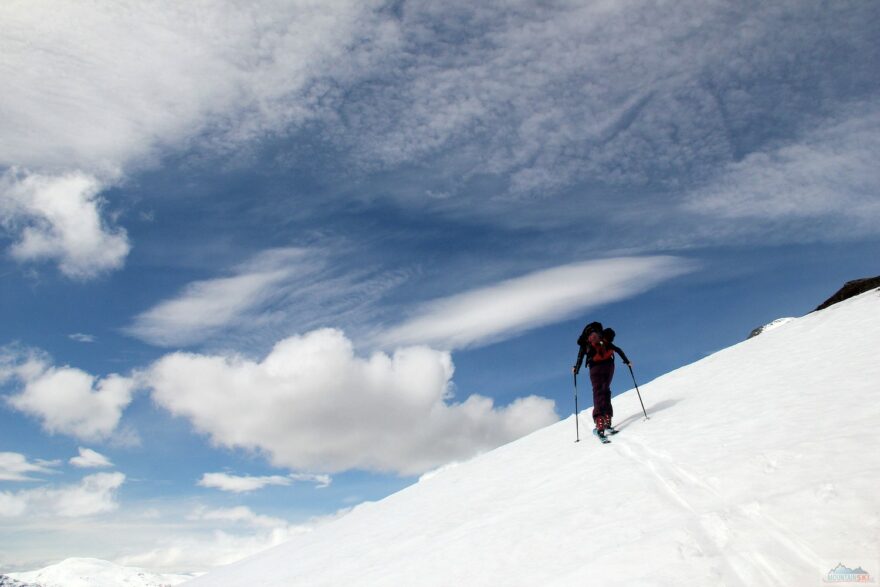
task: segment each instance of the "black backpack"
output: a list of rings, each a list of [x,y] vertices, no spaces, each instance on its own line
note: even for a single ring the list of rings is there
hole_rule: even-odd
[[[601,336],[603,332],[603,325],[599,322],[591,322],[585,326],[581,334],[577,340],[578,347],[582,347],[587,344],[589,335],[594,332],[598,333]]]
[[[601,334],[604,340],[609,343],[613,343],[614,339],[616,335],[615,331],[610,327],[604,329]]]

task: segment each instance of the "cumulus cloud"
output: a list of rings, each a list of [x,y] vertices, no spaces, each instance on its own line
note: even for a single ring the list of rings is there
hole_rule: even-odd
[[[117,509],[116,493],[125,480],[125,474],[117,473],[101,473],[85,477],[77,484],[58,487],[44,487],[13,492],[0,492],[0,516],[5,517],[36,516],[83,517],[110,512]]]
[[[15,409],[40,420],[44,429],[51,434],[65,434],[84,440],[100,440],[109,438],[116,431],[123,411],[131,401],[135,385],[132,379],[114,374],[102,378],[96,377],[77,368],[52,366],[46,356],[32,351],[24,353],[8,350],[0,353],[0,382],[11,379],[19,381],[22,388],[19,392],[6,398],[6,402]]]
[[[30,476],[33,474],[50,474],[57,471],[53,468],[59,465],[59,461],[52,461],[38,460],[34,462],[29,461],[26,456],[18,453],[10,452],[0,452],[0,481],[33,481],[37,478]]]
[[[104,468],[113,466],[112,462],[105,456],[91,449],[79,447],[79,455],[70,459],[69,463],[73,466],[79,468]]]
[[[144,383],[152,388],[153,400],[173,414],[186,418],[216,445],[264,452],[275,466],[329,472],[355,468],[415,475],[451,460],[466,458],[509,441],[556,421],[553,400],[532,396],[519,399],[507,406],[495,407],[491,399],[474,394],[460,403],[453,403],[449,386],[454,368],[449,354],[424,347],[400,348],[391,355],[379,352],[364,358],[355,355],[350,341],[339,330],[323,329],[280,341],[261,362],[238,357],[177,353],[164,356],[144,373]]]
[[[562,320],[582,313],[585,309],[627,298],[652,288],[664,281],[691,271],[695,268],[693,263],[677,257],[645,257],[615,258],[570,264],[536,272],[489,286],[429,302],[406,321],[378,336],[381,343],[388,345],[422,343],[453,349],[488,343],[523,332],[528,329]]]
[[[125,229],[111,227],[101,216],[102,200],[98,195],[102,188],[101,184],[95,177],[79,172],[56,175],[25,174],[11,170],[0,177],[0,222],[15,239],[9,253],[18,261],[55,261],[66,276],[79,279],[91,278],[101,273],[121,267],[130,249],[130,245]]]

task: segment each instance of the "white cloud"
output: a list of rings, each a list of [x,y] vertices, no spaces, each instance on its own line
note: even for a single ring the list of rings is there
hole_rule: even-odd
[[[12,452],[0,452],[0,481],[32,481],[37,480],[30,474],[50,474],[56,472],[54,468],[60,463],[56,461],[49,461],[39,460],[35,462],[30,462],[25,455]]]
[[[266,476],[238,476],[225,473],[205,473],[198,482],[198,486],[215,488],[225,491],[237,493],[251,492],[269,486],[290,486],[294,481],[315,483],[317,488],[327,488],[333,480],[330,476],[301,473],[296,473],[285,476],[278,475]]]
[[[27,174],[11,171],[0,177],[0,223],[16,240],[10,250],[12,257],[21,262],[34,261],[55,261],[66,276],[79,279],[91,278],[101,273],[121,267],[130,249],[129,241],[124,229],[109,227],[101,217],[102,200],[97,196],[103,187],[96,178],[79,172],[51,176],[47,175]]]
[[[330,486],[333,478],[325,474],[319,474],[295,473],[288,476],[295,481],[315,483],[317,489],[322,489]]]
[[[215,530],[207,534],[188,534],[160,537],[157,541],[161,546],[116,558],[116,563],[128,566],[136,566],[154,569],[166,569],[187,572],[195,570],[207,570],[236,562],[287,542],[294,536],[311,531],[311,526],[284,526],[247,532],[235,532],[220,530]]]
[[[13,492],[0,492],[0,517],[38,516],[85,517],[110,512],[117,509],[116,492],[126,479],[124,474],[116,472],[95,474],[83,478],[78,484],[59,487],[44,487]]]
[[[870,3],[822,12],[772,4],[731,8],[728,3],[684,1],[667,6],[641,0],[546,4],[530,2],[407,2],[404,7],[381,2],[295,0],[219,1],[208,6],[170,1],[129,3],[60,1],[0,4],[3,93],[0,97],[0,167],[18,167],[24,174],[57,180],[75,173],[93,180],[95,191],[156,160],[170,149],[238,149],[251,141],[290,134],[310,122],[348,160],[368,170],[427,162],[415,185],[387,192],[423,204],[435,194],[445,194],[432,207],[514,224],[570,224],[608,202],[663,208],[653,200],[657,193],[678,193],[710,178],[715,169],[790,138],[851,99],[872,99],[878,86],[871,59],[853,59],[874,51]],[[16,249],[22,259],[51,259],[82,278],[121,266],[128,246],[122,231],[101,220],[101,237],[115,245],[87,266],[67,249],[71,240],[44,231]],[[582,181],[596,187],[597,192],[569,194],[556,203],[549,198]],[[468,180],[490,177],[498,189],[462,190]],[[519,198],[513,206],[505,194]]]
[[[484,344],[515,335],[528,329],[562,320],[580,314],[586,309],[630,297],[645,291],[664,281],[694,270],[694,264],[678,257],[643,257],[615,258],[577,263],[539,271],[490,286],[436,300],[425,305],[411,318],[380,335],[378,340],[386,345],[422,343],[452,349]]]
[[[188,519],[195,520],[218,521],[245,525],[247,526],[261,528],[278,528],[287,526],[288,524],[285,520],[257,514],[247,507],[243,506],[239,506],[231,508],[210,509],[204,508],[199,508],[190,515]]]
[[[375,11],[380,3],[343,0],[336,2],[261,0],[244,4],[228,0],[206,6],[170,1],[121,4],[109,0],[85,4],[71,0],[18,4],[3,3],[0,12],[4,33],[0,45],[7,82],[0,104],[5,115],[0,123],[0,165],[18,165],[29,169],[54,170],[82,169],[112,175],[131,162],[152,156],[159,147],[180,145],[206,131],[223,134],[225,139],[245,138],[309,118],[320,107],[319,96],[329,90],[317,81],[328,76],[343,78],[357,74],[371,60],[381,57],[367,52],[348,60],[350,49],[366,42],[376,52],[394,39],[394,31],[385,27]]]
[[[79,447],[79,455],[70,459],[70,464],[78,468],[104,468],[113,466],[112,462],[105,456],[91,449]]]
[[[108,439],[116,431],[123,411],[131,402],[134,386],[132,379],[113,374],[103,378],[93,376],[81,370],[70,367],[57,367],[50,365],[46,357],[33,352],[25,354],[7,351],[0,354],[0,381],[15,378],[24,386],[20,392],[6,398],[7,403],[17,410],[38,418],[47,432],[65,434],[84,440],[97,440]]]
[[[451,460],[466,458],[519,437],[558,420],[552,400],[532,396],[519,399],[507,407],[496,408],[490,398],[473,395],[461,403],[451,403],[450,384],[453,368],[450,354],[423,347],[402,348],[389,355],[378,352],[365,359],[355,355],[350,341],[338,330],[324,329],[280,341],[263,361],[257,362],[238,357],[175,353],[163,357],[144,372],[144,383],[153,389],[153,400],[176,416],[187,417],[198,431],[207,435],[218,446],[264,451],[275,466],[330,472],[356,468],[412,474],[423,472]]]
[[[200,507],[185,517],[193,526],[186,528],[175,527],[176,531],[170,536],[166,531],[151,542],[161,545],[151,549],[117,558],[116,562],[120,564],[189,572],[196,570],[206,570],[238,561],[288,541],[294,536],[310,532],[320,526],[346,515],[351,509],[343,509],[331,515],[315,517],[301,524],[291,524],[282,519],[258,514],[246,507],[212,509]]]
[[[394,41],[395,33],[376,12],[379,2],[331,2],[266,0],[243,4],[231,0],[207,6],[169,1],[153,3],[81,2],[61,0],[54,2],[0,3],[0,52],[3,56],[0,131],[0,168],[17,167],[25,177],[38,178],[44,188],[19,187],[15,206],[6,211],[6,224],[26,225],[12,252],[20,261],[55,260],[64,273],[83,279],[121,266],[130,246],[122,229],[109,229],[101,216],[97,194],[109,182],[120,182],[129,171],[153,163],[165,149],[186,147],[193,140],[225,150],[315,117],[345,78],[360,76]],[[370,49],[349,55],[359,45],[369,45]]]
[[[287,486],[292,483],[292,479],[288,477],[276,475],[270,476],[237,476],[224,473],[204,473],[198,484],[199,486],[219,489],[225,491],[238,493],[249,492],[261,489],[267,486]]]
[[[203,342],[219,335],[227,342],[234,336],[245,336],[248,346],[253,347],[276,332],[304,331],[330,322],[336,325],[354,319],[366,321],[375,309],[370,305],[385,292],[407,278],[402,274],[373,274],[363,268],[349,269],[333,261],[328,251],[299,248],[267,249],[233,268],[228,276],[193,282],[187,285],[179,295],[164,301],[137,316],[125,332],[139,339],[157,346],[185,346]],[[343,252],[336,252],[335,256],[344,257]]]
[[[249,262],[236,268],[234,276],[194,282],[188,285],[178,297],[165,301],[136,317],[134,323],[126,330],[130,334],[155,345],[164,346],[184,345],[203,340],[211,334],[253,315],[253,311],[263,307],[266,301],[278,295],[284,284],[307,270],[306,250],[291,248],[265,251]]]
[[[800,140],[771,150],[752,153],[740,161],[728,164],[722,173],[707,186],[690,194],[683,205],[686,211],[729,223],[734,220],[748,220],[745,224],[735,226],[737,230],[766,230],[767,226],[781,220],[803,233],[806,227],[812,227],[804,237],[816,232],[827,234],[834,231],[852,236],[877,233],[880,228],[880,200],[877,195],[880,188],[880,172],[875,155],[880,149],[880,108],[862,107],[842,113],[842,118],[809,132]]]
[[[794,5],[731,6],[722,2],[683,1],[668,6],[640,0],[557,3],[511,2],[407,2],[400,25],[405,55],[394,54],[386,63],[404,73],[379,77],[362,97],[342,106],[347,135],[366,164],[390,166],[442,153],[439,171],[451,192],[462,185],[461,177],[497,174],[514,194],[540,196],[540,203],[529,211],[548,207],[547,195],[580,181],[609,186],[679,185],[723,162],[736,159],[776,133],[785,134],[838,99],[841,104],[850,98],[848,91],[873,94],[878,84],[871,66],[850,58],[873,52],[870,8],[813,12]],[[594,200],[627,198],[605,189]],[[840,77],[848,92],[828,91]],[[836,52],[816,52],[814,46],[841,46]],[[475,199],[460,193],[463,205],[472,210]]]
[[[94,343],[96,340],[96,336],[82,333],[75,333],[68,335],[68,338],[75,341],[83,343]]]

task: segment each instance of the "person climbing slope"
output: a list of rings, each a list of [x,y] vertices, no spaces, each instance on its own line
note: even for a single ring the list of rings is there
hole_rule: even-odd
[[[618,432],[612,427],[613,408],[611,402],[611,383],[615,370],[614,353],[618,353],[626,366],[631,364],[623,350],[614,344],[615,332],[610,328],[603,328],[597,321],[587,325],[578,340],[579,350],[577,361],[573,368],[573,374],[577,375],[585,359],[588,367],[593,391],[594,406],[592,415],[595,423],[594,433],[605,443],[607,430],[610,435]]]

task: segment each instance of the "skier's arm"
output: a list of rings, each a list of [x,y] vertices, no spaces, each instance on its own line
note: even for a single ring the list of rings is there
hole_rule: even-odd
[[[610,348],[614,351],[619,354],[624,364],[629,365],[630,363],[624,351],[612,343],[608,343]]]
[[[579,349],[577,360],[573,367],[573,371],[576,375],[578,373],[583,362],[584,357],[586,353],[586,349],[585,346],[580,346]]]

